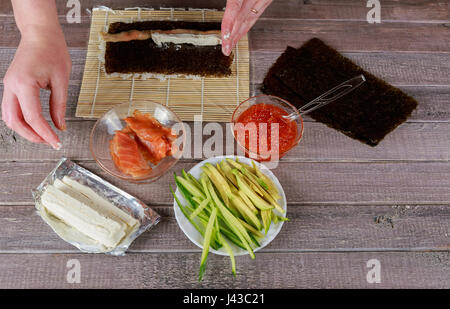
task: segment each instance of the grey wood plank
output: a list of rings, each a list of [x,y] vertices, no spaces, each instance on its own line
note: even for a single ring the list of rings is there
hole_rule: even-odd
[[[365,69],[392,84],[399,87],[438,86],[450,87],[450,54],[442,53],[353,53],[343,52],[343,55],[351,59]],[[268,70],[280,55],[281,51],[266,52],[260,51],[251,51],[251,74],[250,79],[251,85],[251,89],[256,89],[258,85],[262,82]],[[70,84],[74,87],[80,87],[83,75],[86,53],[86,49],[70,49],[72,61],[72,71],[70,77]],[[15,48],[0,48],[0,76],[4,76],[15,54]]]
[[[450,161],[450,122],[441,122],[405,123],[391,133],[376,147],[371,147],[350,138],[320,123],[308,121],[304,123],[304,134],[299,144],[281,159],[286,162],[343,162],[404,161]],[[63,156],[78,160],[93,160],[90,150],[89,139],[95,120],[76,120],[67,122],[67,130],[63,132],[57,131],[63,145],[61,151],[56,151],[45,145],[38,145],[30,143],[6,127],[4,123],[0,121],[0,162],[11,161],[54,161]],[[187,147],[182,160],[203,159],[208,153],[200,149],[196,152],[194,148],[202,145],[212,136],[204,134],[201,144],[194,142],[194,129],[197,125],[191,122],[185,123],[192,133],[190,147]],[[221,124],[223,135],[221,147],[223,151],[215,153],[217,155],[226,153],[231,154],[233,149],[239,148],[231,134],[230,124]]]
[[[448,0],[438,1],[427,1],[415,0],[401,1],[381,1],[381,10],[382,22],[395,21],[415,22],[426,21],[431,22],[441,20],[448,20],[450,16],[448,8],[450,4]],[[326,11],[322,14],[324,19],[343,19],[347,15],[341,16],[347,9],[354,14],[349,13],[348,19],[354,19],[365,18],[369,9],[367,6],[367,2],[355,0],[342,0],[338,1],[328,0],[312,0],[308,1],[303,1],[305,5],[303,7],[317,10],[317,15],[322,16],[321,11]],[[333,12],[327,12],[327,7],[332,8],[337,12],[333,14]]]
[[[237,275],[235,279],[231,274],[228,257],[209,255],[207,270],[202,282],[197,282],[197,278],[200,253],[133,254],[129,254],[124,257],[114,257],[101,255],[71,254],[0,254],[0,288],[7,288],[404,288],[450,288],[449,252],[420,252],[416,253],[394,252],[348,252],[346,253],[256,253],[256,260],[251,260],[248,256],[237,257]],[[377,259],[381,266],[381,283],[367,283],[367,274],[372,268],[367,266],[367,262],[372,259]],[[67,262],[72,259],[78,260],[81,270],[79,284],[67,284],[67,273],[73,266],[67,267]]]
[[[344,52],[343,55],[349,58],[368,71],[387,81],[395,86],[405,87],[418,86],[450,86],[450,54],[408,53],[348,53]],[[252,85],[250,89],[255,89],[263,80],[268,70],[275,61],[280,56],[281,52],[263,52],[251,51],[251,72],[250,81]],[[71,49],[70,52],[72,60],[72,71],[70,77],[70,84],[76,88],[81,86],[81,81],[83,76],[86,53],[85,49]],[[15,54],[15,48],[0,48],[0,76],[4,76]]]
[[[450,86],[410,86],[398,86],[401,90],[415,98],[419,102],[418,106],[407,121],[410,122],[450,122]],[[71,85],[69,85],[66,112],[66,120],[83,120],[75,116],[77,103],[80,89],[81,81],[75,80],[71,80]],[[50,120],[49,108],[48,103],[50,91],[42,91],[41,95],[41,99],[44,117],[48,120]],[[263,94],[260,90],[262,84],[256,83],[251,83],[250,86],[251,91],[249,95],[254,95]],[[305,115],[304,120],[309,122],[313,120],[307,115]],[[0,94],[3,94],[3,84],[0,82]]]
[[[378,52],[364,53],[342,52],[343,55],[371,73],[396,86],[417,86],[421,85],[440,86],[450,86],[450,53],[438,53],[434,54],[424,53],[402,53]],[[251,52],[251,82],[261,84],[268,70],[286,48],[286,44],[283,45],[279,45],[282,50],[279,52],[271,51],[267,52],[259,50]],[[300,47],[302,43],[312,37],[305,36],[304,40],[293,42],[292,47]],[[331,46],[338,47],[330,42],[329,42]],[[450,44],[448,50],[450,52]],[[342,49],[337,50],[342,51]]]
[[[408,205],[435,204],[446,205],[450,204],[450,180],[448,176],[450,172],[450,162],[359,162],[280,162],[279,166],[273,171],[282,185],[287,195],[288,202],[292,204],[318,204],[367,205]],[[0,164],[0,205],[28,204],[32,203],[31,190],[36,187],[55,166],[55,162],[6,162]],[[173,185],[173,177],[172,172],[180,173],[183,168],[188,170],[196,163],[180,162],[168,173],[164,175],[157,181],[150,184],[141,183],[137,184],[114,179],[101,170],[94,162],[81,162],[80,164],[95,173],[133,195],[141,199],[150,205],[167,205],[172,204],[173,200],[170,194],[169,186]]]
[[[277,51],[283,51],[286,45],[299,45],[310,38],[318,36],[340,50],[350,52],[362,51],[369,52],[383,52],[387,51],[406,52],[450,52],[450,43],[445,39],[448,35],[448,28],[443,23],[410,23],[394,22],[374,25],[363,21],[346,21],[300,20],[267,19],[258,21],[250,31],[250,46],[252,50]],[[68,24],[65,17],[60,17],[60,22],[65,35],[66,41],[69,47],[86,48],[89,37],[90,17],[81,17],[81,23]],[[4,34],[0,39],[0,47],[16,47],[20,40],[20,36],[12,16],[0,16],[0,22],[4,28]]]
[[[408,24],[398,22],[375,24],[357,21],[344,22],[326,21],[297,21],[277,19],[275,20],[262,20],[257,22],[250,32],[250,38],[251,48],[255,50],[265,50],[270,51],[283,50],[286,45],[299,46],[299,38],[309,39],[316,36],[322,39],[339,50],[350,52],[360,51],[373,52],[400,51],[419,52],[423,51],[434,52],[450,52],[450,42],[434,43],[434,38],[439,40],[448,35],[448,28],[443,24],[416,23]]]
[[[342,1],[320,0],[305,1],[295,0],[275,0],[266,10],[261,18],[318,19],[357,20],[365,20],[368,10],[366,3],[358,0],[346,0]],[[382,1],[382,18],[383,22],[398,20],[409,22],[425,21],[430,22],[450,21],[449,10],[449,4],[447,0],[435,1],[430,1],[410,0],[406,2],[390,1]],[[189,8],[190,7],[222,10],[225,5],[225,0],[197,0],[188,2],[181,0],[147,1],[149,0],[129,0],[125,1],[119,0],[83,0],[81,3],[81,15],[88,16],[88,10],[97,5],[103,5],[117,9],[127,7],[152,7],[156,9],[163,7]],[[12,14],[12,9],[10,0],[0,0],[0,14]],[[67,9],[65,1],[57,1],[58,15],[66,15],[70,8]]]
[[[252,50],[275,51],[282,51],[286,45],[299,45],[303,43],[302,38],[308,39],[319,35],[324,40],[339,50],[349,52],[384,52],[389,51],[402,52],[450,52],[450,42],[443,40],[448,34],[448,28],[440,24],[411,24],[407,26],[402,23],[394,23],[384,24],[380,28],[364,22],[349,22],[305,21],[295,22],[280,20],[262,20],[257,22],[250,32],[250,46]]]
[[[450,206],[368,206],[364,207],[354,206],[330,206],[289,205],[287,215],[290,221],[285,223],[279,235],[266,247],[260,252],[278,252],[343,251],[390,251],[394,250],[411,251],[450,250]],[[34,206],[5,206],[0,206],[0,220],[2,233],[0,233],[0,253],[22,253],[68,252],[78,253],[77,249],[59,238],[36,213]],[[162,216],[162,220],[155,228],[142,234],[130,247],[129,252],[144,253],[200,251],[183,233],[177,224],[172,206],[156,206],[151,207]]]

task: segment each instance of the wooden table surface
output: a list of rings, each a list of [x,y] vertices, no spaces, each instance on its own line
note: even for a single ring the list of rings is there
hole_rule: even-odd
[[[30,144],[0,124],[0,288],[29,288],[34,287],[57,288],[99,287],[146,288],[375,288],[379,287],[416,288],[450,288],[450,1],[394,0],[381,0],[381,24],[369,24],[365,18],[369,9],[364,0],[316,0],[304,1],[282,0],[273,3],[250,32],[251,62],[251,88],[256,92],[267,70],[288,44],[297,47],[312,37],[319,37],[371,72],[416,98],[420,104],[412,116],[375,148],[364,145],[308,118],[305,122],[305,134],[301,144],[285,157],[274,171],[287,193],[289,221],[271,244],[256,254],[256,261],[246,256],[237,258],[237,278],[231,277],[228,257],[210,255],[204,281],[196,282],[201,252],[186,237],[176,224],[169,187],[173,183],[171,173],[149,185],[136,185],[108,177],[93,161],[88,145],[89,133],[95,121],[74,117],[83,72],[90,21],[88,9],[98,4],[118,8],[139,6],[150,7],[193,7],[223,9],[225,1],[194,0],[190,1],[83,0],[81,23],[68,24],[66,1],[58,1],[58,10],[73,62],[67,107],[68,130],[60,134],[64,148],[58,151]],[[30,190],[36,187],[64,155],[141,199],[161,214],[163,219],[155,228],[138,238],[124,257],[85,254],[58,238],[36,213]],[[4,75],[13,56],[20,37],[14,22],[10,0],[0,0],[0,76]],[[80,284],[69,284],[66,279],[69,270],[67,262],[76,258],[81,264]],[[380,261],[381,283],[368,283],[366,274],[372,269],[367,264],[372,258]],[[182,159],[172,170],[178,172],[183,168],[188,169],[202,158]],[[45,115],[50,120],[47,106],[48,92],[42,91]]]

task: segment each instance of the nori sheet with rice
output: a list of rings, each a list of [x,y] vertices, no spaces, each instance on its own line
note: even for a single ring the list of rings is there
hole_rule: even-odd
[[[376,146],[384,137],[407,119],[418,104],[413,98],[366,71],[317,38],[313,38],[297,49],[289,46],[270,69],[264,80],[262,89],[264,93],[278,96],[285,99],[298,108],[302,106],[332,88],[353,77],[363,73],[367,81],[358,88],[338,100],[310,113],[312,118],[342,132],[350,137],[372,146]]]
[[[233,61],[233,56],[224,56],[221,50],[221,45],[213,46],[195,46],[191,44],[164,44],[161,48],[155,44],[151,38],[147,40],[136,40],[125,42],[107,42],[105,54],[105,70],[107,74],[116,73],[124,74],[135,73],[151,73],[169,75],[176,74],[189,75],[222,77],[231,75],[231,65]],[[161,30],[184,29],[192,29],[204,31],[213,30],[220,30],[221,26],[220,22],[199,22],[177,21],[143,21],[130,23],[118,22],[110,24],[108,32],[115,34],[123,31],[136,30]]]

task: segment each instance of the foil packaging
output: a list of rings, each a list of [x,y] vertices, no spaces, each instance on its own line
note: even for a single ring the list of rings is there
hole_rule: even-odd
[[[131,195],[116,187],[94,174],[66,158],[62,158],[56,166],[37,188],[32,191],[38,215],[64,240],[76,247],[82,252],[91,253],[104,253],[117,256],[124,255],[128,248],[135,239],[143,233],[156,225],[160,220],[161,216],[138,199]],[[54,183],[55,179],[62,179],[65,175],[82,184],[89,187],[99,195],[107,200],[117,207],[128,213],[139,221],[139,226],[122,240],[115,248],[110,248],[106,249],[101,245],[85,243],[67,236],[62,233],[48,222],[46,216],[43,215],[43,206],[41,202],[41,197],[47,186]]]

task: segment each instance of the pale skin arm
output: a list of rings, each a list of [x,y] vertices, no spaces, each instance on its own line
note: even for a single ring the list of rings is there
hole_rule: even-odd
[[[3,80],[4,88],[2,103],[2,118],[7,126],[29,141],[36,143],[45,143],[56,149],[61,148],[60,140],[42,114],[42,109],[39,95],[40,89],[49,89],[51,93],[49,103],[50,114],[55,127],[60,130],[65,130],[66,126],[64,117],[66,105],[68,84],[71,67],[71,61],[57,15],[55,0],[12,0],[16,23],[21,34],[21,39],[14,58]]]
[[[221,26],[222,38],[222,52],[228,56],[231,52],[231,51],[237,43],[251,28],[267,7],[271,4],[272,0],[227,0],[227,2]]]

